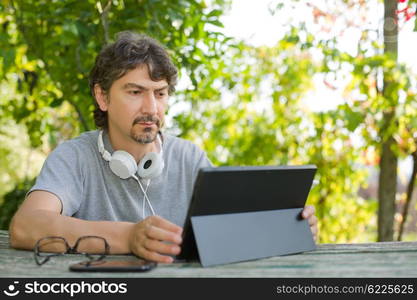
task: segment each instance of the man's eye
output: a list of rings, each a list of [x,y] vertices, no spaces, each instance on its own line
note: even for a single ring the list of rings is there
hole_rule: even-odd
[[[139,90],[132,90],[127,93],[134,95],[138,95],[142,92]]]

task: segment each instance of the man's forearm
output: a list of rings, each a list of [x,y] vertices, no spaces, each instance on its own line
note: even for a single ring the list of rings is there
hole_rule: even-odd
[[[32,250],[36,242],[41,238],[48,236],[61,236],[65,238],[72,247],[79,237],[89,235],[101,236],[106,239],[110,246],[110,252],[114,254],[119,254],[130,253],[129,242],[129,234],[135,223],[124,222],[104,221],[88,221],[62,215],[46,210],[33,210],[29,211],[22,211],[15,215],[11,223],[9,231],[10,235],[10,243],[13,248]],[[92,252],[98,252],[97,245],[89,244],[87,251]]]

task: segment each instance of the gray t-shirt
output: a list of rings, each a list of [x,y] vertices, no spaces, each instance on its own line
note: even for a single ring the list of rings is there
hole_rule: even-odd
[[[36,190],[42,190],[54,193],[61,201],[64,209],[61,214],[87,220],[100,220],[137,222],[143,219],[142,210],[144,196],[135,178],[121,179],[110,170],[109,163],[103,159],[98,150],[97,142],[99,130],[83,133],[79,137],[63,142],[48,156],[34,185],[29,192]],[[151,180],[147,193],[152,206],[156,214],[180,226],[184,224],[195,180],[200,168],[212,166],[205,153],[191,142],[163,133],[163,146],[164,170],[160,176]],[[111,146],[108,136],[104,131],[103,142],[106,150],[110,153],[114,151]],[[150,207],[146,204],[146,216],[151,215]],[[147,184],[143,184],[144,189]]]

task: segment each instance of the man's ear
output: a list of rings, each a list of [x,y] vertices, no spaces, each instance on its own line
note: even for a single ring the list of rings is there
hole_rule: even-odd
[[[97,103],[99,107],[102,111],[107,111],[108,109],[108,99],[107,95],[103,89],[101,88],[99,84],[95,84],[94,89],[95,98]]]

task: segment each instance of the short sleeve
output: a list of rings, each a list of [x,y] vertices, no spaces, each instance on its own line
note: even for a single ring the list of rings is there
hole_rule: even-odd
[[[209,159],[204,151],[200,150],[200,156],[198,160],[197,160],[193,170],[193,178],[194,178],[193,182],[195,181],[198,175],[198,173],[201,168],[208,167],[212,167],[213,165]]]
[[[35,185],[29,190],[28,194],[33,191],[38,190],[47,191],[56,195],[60,200],[62,204],[62,214],[68,216],[74,215],[78,210],[82,201],[84,176],[83,175],[82,165],[80,151],[77,147],[69,142],[64,142],[51,152],[45,161],[39,175],[36,180]]]

